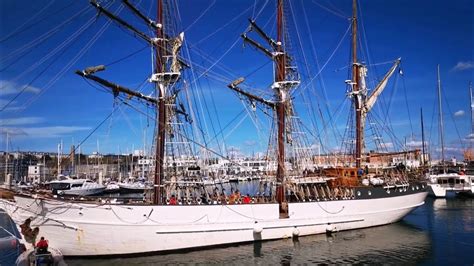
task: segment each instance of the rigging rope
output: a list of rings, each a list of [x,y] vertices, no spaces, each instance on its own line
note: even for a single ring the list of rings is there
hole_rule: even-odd
[[[16,55],[23,52],[24,51],[29,50],[37,46],[52,36],[66,25],[70,23],[75,19],[87,11],[88,11],[89,7],[85,7],[76,14],[63,22],[52,29],[41,35],[35,39],[24,45],[18,48],[1,59],[4,62],[12,58]]]
[[[304,86],[305,87],[299,86],[295,91],[294,89],[292,97],[296,97],[296,91],[299,91],[299,94],[301,94],[301,91],[305,89],[311,84],[314,79],[318,77],[325,68],[327,65],[331,60],[347,35],[351,28],[351,25],[349,25],[349,26],[337,45],[329,57],[318,72],[309,80],[308,85]]]
[[[123,57],[106,64],[103,64],[107,67],[109,67],[115,64],[125,60],[141,52],[149,47],[149,45],[145,45],[145,46],[127,55]]]
[[[111,23],[112,22],[108,21],[99,30],[79,52],[75,57],[71,59],[69,63],[64,66],[43,88],[40,93],[33,97],[26,103],[24,104],[24,108],[26,108],[30,105],[41,96],[50,88],[69,70],[93,45],[99,38],[107,29]],[[123,10],[123,5],[118,10],[119,13],[122,8]]]
[[[52,4],[55,0],[51,1],[49,1],[51,2],[42,8],[44,9],[41,10],[22,24],[9,34],[4,37],[0,39],[0,43],[2,43],[19,34],[35,26],[39,25],[39,23],[45,20],[50,18],[55,15],[59,13],[61,13],[67,8],[73,5],[77,1],[73,0],[69,3],[69,4],[57,10],[46,15],[41,19],[32,24],[25,28],[21,29],[23,27],[38,16]]]
[[[248,12],[251,8],[252,7],[249,7],[238,15],[223,25],[219,28],[218,28],[214,31],[203,38],[195,43],[194,44],[190,44],[190,48],[195,48],[199,44],[211,37],[231,24],[233,22],[237,20]]]
[[[92,17],[89,21],[80,28],[65,41],[60,45],[51,51],[41,59],[13,79],[12,78],[12,82],[16,80],[37,68],[43,63],[58,53],[61,53],[52,59],[53,60],[37,75],[14,96],[7,104],[3,106],[0,112],[3,111],[28,89],[30,85],[40,77],[54,63],[71,47],[71,43],[76,39],[92,25],[94,20]],[[9,85],[5,85],[0,89],[3,89]]]
[[[454,118],[454,113],[451,109],[448,101],[447,100],[445,101],[448,108],[449,113],[454,125],[454,127],[456,131],[457,135],[461,145],[462,145],[462,138],[459,132],[456,122]],[[447,97],[443,89],[442,92],[445,99],[447,99]]]
[[[212,8],[210,7],[213,7],[216,2],[216,0],[213,0],[213,2],[198,16],[188,27],[183,30],[183,32],[186,32],[195,24]]]
[[[410,126],[412,136],[414,136],[414,132],[413,125],[411,118],[411,114],[408,101],[407,91],[405,81],[405,79],[403,75],[401,75],[402,77],[402,83],[404,91],[405,97],[405,102],[408,114],[408,115]],[[401,67],[400,68],[401,70]]]
[[[341,18],[346,19],[350,16],[345,16],[344,14],[339,12],[335,10],[329,9],[331,8],[326,7],[319,3],[314,0],[312,0],[312,4],[313,3],[317,5],[324,10],[325,10],[334,15]]]

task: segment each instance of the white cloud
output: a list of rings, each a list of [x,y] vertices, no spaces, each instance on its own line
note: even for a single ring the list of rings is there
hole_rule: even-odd
[[[0,99],[0,107],[2,107],[6,105],[9,101],[9,100],[4,99]],[[12,103],[16,103],[14,100]]]
[[[474,133],[470,133],[472,134],[468,134],[463,140],[465,142],[469,143],[474,142]]]
[[[460,71],[467,70],[473,68],[474,68],[474,62],[470,61],[459,61],[452,69],[452,71]]]
[[[418,147],[422,147],[423,142],[421,141],[416,141],[412,140],[406,143],[407,148],[408,147],[414,147],[414,148]],[[427,142],[425,140],[425,146],[428,146]]]
[[[456,147],[452,147],[446,146],[448,147],[444,147],[444,151],[447,152],[463,152],[464,150],[464,148]],[[437,152],[441,152],[442,150],[442,149],[438,147],[435,149]]]
[[[90,130],[90,127],[68,126],[50,126],[46,127],[38,127],[16,128],[13,127],[9,128],[4,128],[0,129],[0,133],[3,135],[7,133],[12,136],[15,136],[23,138],[29,138],[27,137],[36,138],[55,138],[70,134],[79,131]]]
[[[244,140],[244,145],[247,146],[254,146],[258,143],[254,140],[246,140],[245,142]]]
[[[389,149],[394,147],[394,144],[391,142],[385,142],[387,143],[382,143],[380,144],[382,148]]]
[[[18,118],[14,118],[0,119],[0,125],[3,126],[10,126],[27,125],[36,124],[40,123],[44,121],[44,118],[40,117],[22,117]]]
[[[22,85],[11,81],[1,80],[0,81],[0,96],[10,95],[11,94],[15,94],[23,90],[26,92],[37,94],[42,90],[38,88],[33,86]],[[26,88],[24,87],[27,86]]]
[[[10,104],[10,100],[2,99],[0,99],[0,110],[7,111],[20,111],[25,109],[25,107],[19,106],[13,106],[17,104],[17,101],[12,101]],[[7,108],[3,109],[8,103],[9,105]]]
[[[455,117],[459,117],[464,115],[465,113],[465,111],[463,110],[459,110],[455,112],[454,115]]]
[[[33,86],[22,85],[11,81],[4,80],[0,80],[0,97],[4,97],[0,101],[0,109],[4,111],[18,111],[26,109],[24,107],[14,106],[19,102],[15,101],[11,101],[12,98],[16,96],[19,92],[23,91],[23,93],[30,93],[37,94],[41,92],[41,89]],[[3,109],[7,104],[9,104],[7,108]]]

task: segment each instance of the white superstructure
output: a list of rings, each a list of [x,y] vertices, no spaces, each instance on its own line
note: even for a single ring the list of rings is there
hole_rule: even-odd
[[[430,175],[428,184],[429,190],[429,195],[437,197],[446,197],[448,192],[467,193],[465,194],[474,195],[474,175],[468,175],[457,173],[444,173],[440,174]]]

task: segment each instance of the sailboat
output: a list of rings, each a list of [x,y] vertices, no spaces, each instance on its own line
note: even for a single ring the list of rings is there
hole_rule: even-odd
[[[246,202],[237,201],[233,204],[225,198],[210,201],[207,194],[186,194],[186,198],[175,205],[170,191],[173,181],[166,178],[166,167],[165,141],[170,138],[168,124],[171,115],[185,115],[185,111],[173,105],[175,97],[173,88],[180,80],[187,64],[180,56],[180,48],[184,40],[184,33],[174,34],[168,31],[170,18],[163,15],[170,13],[166,8],[172,6],[164,0],[158,0],[156,21],[149,19],[127,0],[122,1],[130,10],[154,30],[157,36],[151,37],[135,29],[128,23],[113,14],[97,2],[92,0],[92,5],[104,15],[129,30],[152,46],[155,52],[155,69],[150,81],[156,85],[157,97],[151,97],[111,82],[97,76],[97,72],[104,70],[103,66],[91,67],[75,73],[85,78],[96,82],[112,90],[114,95],[122,94],[144,100],[157,107],[157,136],[155,140],[155,175],[153,203],[112,204],[108,202],[67,201],[42,197],[38,195],[16,195],[13,202],[2,200],[4,207],[12,218],[19,224],[27,222],[33,227],[38,227],[40,234],[49,240],[50,245],[60,249],[64,256],[120,255],[157,252],[295,237],[383,225],[397,222],[414,209],[423,204],[427,194],[425,182],[400,179],[392,184],[376,185],[362,185],[362,178],[356,174],[361,166],[363,108],[370,109],[370,102],[362,107],[361,78],[362,65],[358,63],[354,51],[353,58],[352,94],[357,112],[358,129],[356,167],[338,170],[339,177],[321,177],[317,183],[292,185],[286,171],[285,145],[289,142],[285,137],[285,117],[290,107],[288,92],[299,84],[298,75],[292,69],[283,38],[285,0],[278,0],[276,5],[277,23],[277,37],[275,41],[260,29],[255,21],[251,20],[251,27],[268,42],[272,50],[268,54],[273,61],[275,72],[274,84],[275,100],[268,100],[258,97],[239,88],[240,80],[228,85],[233,90],[275,110],[277,122],[277,150],[276,193],[271,197],[261,196]],[[352,21],[353,33],[353,45],[356,46],[357,18],[357,6],[354,0]],[[298,194],[288,193],[297,189]],[[244,39],[252,41],[243,34]]]
[[[441,159],[439,168],[433,167],[435,173],[429,175],[429,180],[428,184],[429,190],[429,195],[438,198],[443,198],[447,196],[449,192],[462,193],[471,196],[474,194],[474,175],[466,175],[466,173],[462,171],[448,171],[445,158],[444,132],[442,107],[441,88],[441,82],[439,64],[437,70],[437,87],[438,97],[439,119],[439,127],[441,147]],[[470,88],[471,104],[472,107],[472,88]]]

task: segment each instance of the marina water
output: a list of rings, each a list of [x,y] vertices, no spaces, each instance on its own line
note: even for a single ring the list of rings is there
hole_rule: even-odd
[[[427,198],[426,203],[404,218],[401,222],[385,226],[343,232],[339,232],[331,236],[321,235],[302,237],[297,240],[287,239],[229,246],[225,247],[160,255],[124,258],[66,259],[67,265],[160,265],[164,264],[173,265],[215,264],[222,265],[279,265],[324,264],[400,264],[443,265],[474,265],[474,198],[456,198],[452,197],[447,199],[437,199]]]

